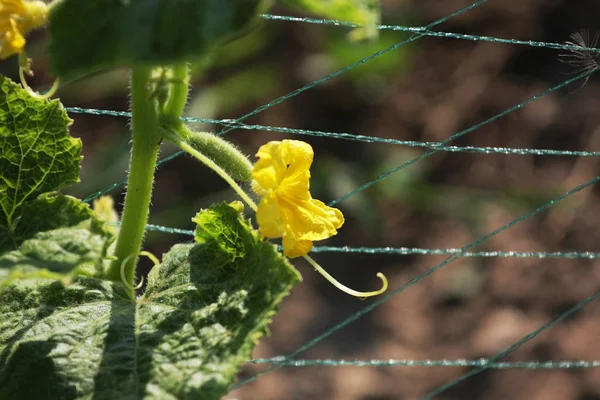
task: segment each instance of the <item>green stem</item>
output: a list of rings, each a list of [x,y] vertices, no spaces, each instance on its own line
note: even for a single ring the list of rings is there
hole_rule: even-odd
[[[151,68],[145,67],[133,68],[131,85],[132,123],[132,132],[133,140],[127,189],[123,214],[121,219],[120,230],[117,241],[114,254],[116,258],[110,265],[107,275],[108,279],[119,282],[124,275],[126,287],[133,288],[135,268],[142,243],[149,211],[155,167],[161,138],[158,133],[159,124],[155,108],[151,100],[148,84],[151,77]]]
[[[173,65],[171,69],[172,73],[172,83],[170,84],[169,95],[167,102],[164,109],[164,114],[179,118],[182,116],[187,100],[189,85],[189,71],[187,63]]]

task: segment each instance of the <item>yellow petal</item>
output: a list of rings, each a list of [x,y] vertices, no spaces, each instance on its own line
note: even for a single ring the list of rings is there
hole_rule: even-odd
[[[264,236],[268,238],[281,238],[284,234],[284,225],[279,204],[275,195],[272,193],[262,198],[258,206],[256,214],[260,232]]]
[[[294,203],[290,203],[284,200],[280,200],[280,203],[283,208],[285,223],[290,226],[298,240],[309,240],[313,241],[326,239],[337,234],[337,230],[344,224],[344,217],[340,210],[327,206],[321,201],[314,199],[308,201],[303,201]]]
[[[257,219],[262,235],[269,238],[276,238],[283,237],[284,256],[295,257],[305,255],[311,250],[313,241],[325,239],[335,235],[344,222],[343,214],[337,209],[329,207],[319,200],[312,199],[309,191],[310,170],[314,154],[310,145],[304,142],[292,140],[270,142],[260,148],[256,155],[259,159],[255,164],[252,172],[253,180],[253,190],[262,197],[257,212]]]
[[[7,18],[11,15],[15,14],[21,16],[24,14],[24,5],[22,0],[0,0],[0,18]]]
[[[48,11],[48,5],[42,1],[30,1],[24,2],[21,0],[0,0],[0,59],[4,59],[16,54],[21,53],[26,41],[24,37],[30,30],[41,27],[45,24]]]
[[[260,147],[256,155],[259,159],[254,165],[252,173],[252,177],[258,186],[264,190],[276,190],[283,177],[286,169],[286,165],[281,153],[281,142],[277,141],[272,141]]]
[[[20,31],[24,34],[36,28],[39,28],[45,25],[46,23],[48,12],[48,5],[42,1],[39,0],[35,1],[27,1],[20,6],[24,8],[22,18],[22,26],[20,26]]]
[[[255,164],[253,169],[252,176],[258,187],[254,190],[260,195],[260,189],[265,190],[280,190],[285,192],[290,196],[296,197],[300,199],[305,199],[309,198],[309,184],[310,174],[309,170],[313,157],[313,151],[310,145],[304,142],[292,140],[286,140],[282,141],[272,141],[260,147],[256,155],[259,159]]]
[[[287,167],[277,192],[299,199],[310,199],[309,186],[310,173],[309,169],[312,163],[314,154],[311,146],[307,143],[301,141],[291,140],[284,140],[282,143],[282,149],[283,157]]]
[[[21,34],[17,28],[16,22],[12,19],[10,19],[10,28],[2,33],[3,35],[3,39],[0,43],[0,59],[4,59],[21,52],[25,44],[25,38]]]
[[[291,229],[286,229],[282,242],[284,256],[292,258],[303,256],[307,254],[312,249],[313,245],[312,241],[308,240],[298,240],[294,233]]]

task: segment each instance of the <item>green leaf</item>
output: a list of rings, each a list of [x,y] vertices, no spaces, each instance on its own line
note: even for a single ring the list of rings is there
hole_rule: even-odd
[[[203,56],[216,45],[244,32],[253,18],[272,1],[251,0],[64,0],[53,6],[49,17],[51,37],[51,68],[56,75],[62,78],[70,78],[107,68],[144,64],[159,65],[179,63]]]
[[[0,76],[0,236],[6,231],[13,231],[17,221],[24,211],[26,205],[43,193],[57,190],[71,183],[78,182],[81,145],[81,141],[68,136],[68,126],[72,123],[59,100],[46,101],[32,98],[25,90],[7,78]]]
[[[379,0],[281,0],[286,4],[292,7],[326,18],[356,23],[363,26],[350,32],[350,38],[353,40],[360,40],[376,38],[378,34],[377,27],[380,21],[381,15]]]
[[[102,258],[110,242],[107,237],[93,233],[87,228],[60,228],[52,231],[38,233],[31,239],[25,241],[18,250],[12,251],[0,256],[0,269],[11,269],[18,274],[12,277],[19,277],[24,272],[36,272],[41,269],[46,269],[52,272],[61,273],[68,273],[76,269],[91,273],[102,271]]]
[[[10,250],[15,250],[26,240],[34,236],[36,233],[49,231],[63,227],[74,227],[87,220],[90,227],[96,231],[105,231],[104,223],[96,218],[89,205],[76,198],[52,192],[41,195],[33,201],[25,204],[22,209],[22,215],[16,222],[13,231],[4,230],[0,231],[0,254]]]
[[[225,394],[241,365],[250,358],[255,342],[264,334],[278,304],[301,277],[272,245],[262,241],[241,216],[239,205],[230,206],[222,204],[196,215],[198,244],[175,245],[164,257],[163,263],[150,272],[146,293],[136,300],[130,299],[122,284],[78,276],[70,283],[41,278],[15,281],[0,294],[0,399],[204,399],[218,399]]]
[[[8,249],[16,249],[0,255],[0,283],[5,286],[15,279],[27,279],[33,277],[50,277],[57,279],[63,274],[73,272],[101,276],[103,271],[103,262],[114,239],[114,235],[103,222],[98,219],[88,205],[73,197],[48,192],[24,207],[25,212],[18,223],[13,236],[0,232],[0,254]]]

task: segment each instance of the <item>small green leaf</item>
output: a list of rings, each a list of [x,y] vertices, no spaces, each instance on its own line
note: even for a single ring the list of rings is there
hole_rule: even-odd
[[[353,30],[350,34],[351,40],[360,40],[376,38],[378,34],[377,25],[380,21],[381,16],[379,0],[281,0],[286,4],[292,7],[326,18],[355,23],[363,26]]]
[[[163,263],[150,272],[146,293],[135,301],[131,300],[121,284],[77,276],[70,284],[41,278],[13,281],[0,295],[0,399],[59,399],[218,399],[226,393],[241,365],[250,358],[255,342],[264,334],[278,304],[301,277],[271,244],[263,242],[242,217],[239,203],[232,206],[221,204],[197,215],[199,244],[175,245],[164,257]]]
[[[50,46],[51,67],[56,75],[62,78],[70,78],[107,68],[140,64],[163,65],[184,62],[203,56],[212,48],[248,28],[249,22],[260,12],[265,10],[270,1],[252,0],[64,0],[53,6],[49,17],[52,42]]]
[[[32,98],[25,90],[7,78],[0,76],[0,237],[3,230],[13,231],[17,221],[24,211],[24,207],[43,193],[57,190],[69,184],[79,182],[79,170],[81,143],[79,139],[70,138],[67,127],[72,124],[59,100],[46,101]]]
[[[199,212],[192,220],[198,225],[195,232],[195,238],[198,243],[209,243],[220,250],[220,255],[225,256],[223,262],[232,262],[239,258],[245,258],[247,254],[246,244],[253,244],[254,240],[254,234],[248,229],[247,224],[240,220],[243,207],[243,203],[236,201],[229,205],[225,203],[217,205],[213,205],[210,209]],[[240,246],[231,246],[238,241],[240,242]]]

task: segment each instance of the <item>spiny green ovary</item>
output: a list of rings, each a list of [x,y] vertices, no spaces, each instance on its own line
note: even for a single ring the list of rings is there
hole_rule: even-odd
[[[24,205],[43,193],[52,191],[78,181],[81,145],[80,140],[68,137],[68,127],[72,121],[68,118],[64,109],[58,100],[46,101],[33,98],[19,86],[7,78],[0,76],[0,172],[0,229],[13,230]]]
[[[182,136],[193,147],[211,159],[235,179],[248,183],[251,179],[252,164],[245,155],[230,142],[208,132],[195,132],[186,128],[179,131],[186,133]]]
[[[0,293],[0,399],[58,398],[63,399],[183,399],[218,399],[226,393],[241,365],[251,357],[251,351],[259,337],[263,335],[278,304],[300,278],[298,274],[272,245],[262,242],[251,230],[238,209],[222,204],[196,216],[203,224],[197,234],[202,243],[175,246],[150,273],[146,293],[134,303],[130,300],[121,284],[80,277],[69,283],[44,279],[18,280]],[[232,254],[244,255],[232,259]]]

